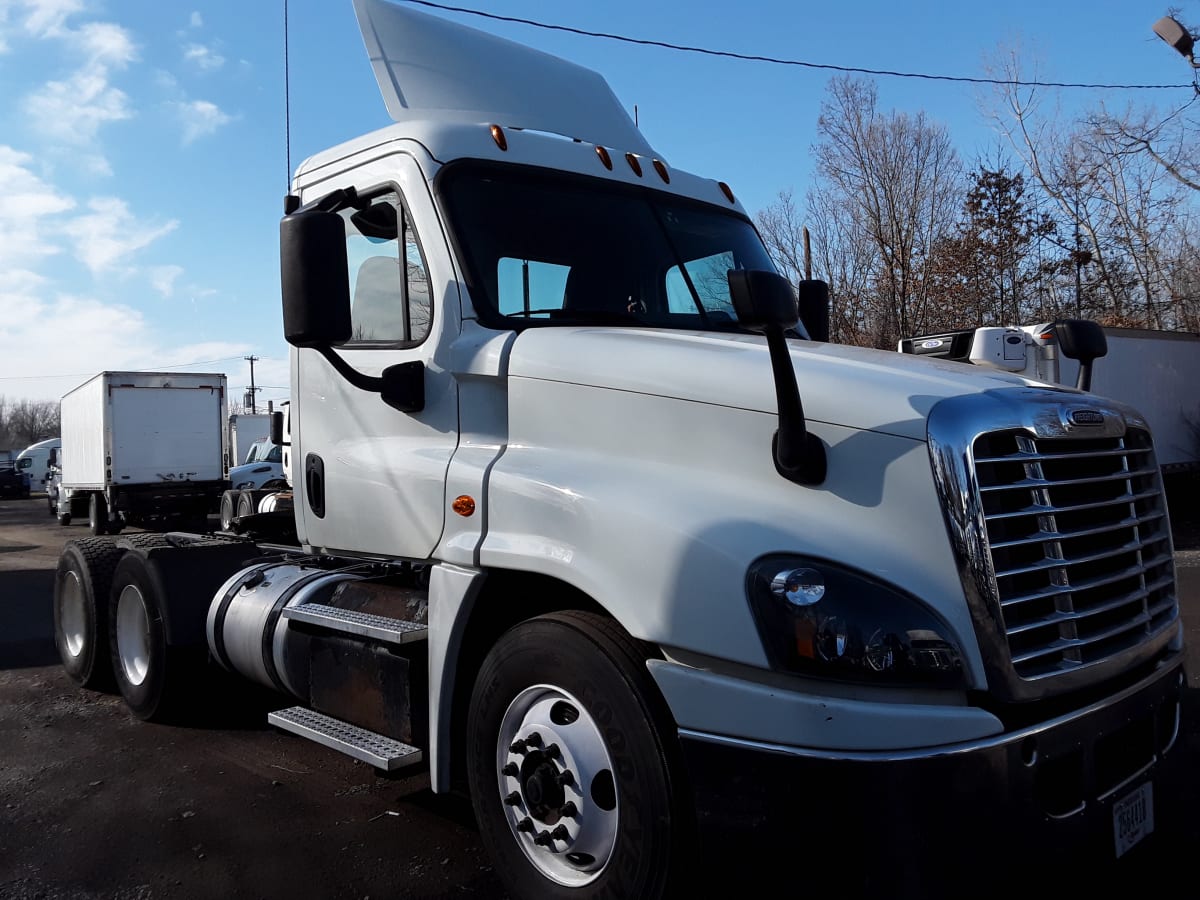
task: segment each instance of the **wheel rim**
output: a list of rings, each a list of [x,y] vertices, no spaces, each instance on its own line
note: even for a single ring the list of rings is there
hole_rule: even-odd
[[[60,626],[67,652],[74,658],[79,657],[83,651],[86,638],[86,592],[78,573],[71,571],[66,573],[62,587],[60,606]]]
[[[150,621],[144,598],[136,585],[129,584],[123,588],[118,598],[116,632],[119,659],[126,679],[133,686],[141,685],[148,673],[150,661]]]
[[[556,883],[570,887],[585,886],[599,877],[612,855],[618,833],[619,809],[612,761],[599,727],[583,705],[569,693],[555,686],[539,685],[522,690],[508,707],[501,722],[496,748],[497,772],[501,804],[515,840],[539,872]]]

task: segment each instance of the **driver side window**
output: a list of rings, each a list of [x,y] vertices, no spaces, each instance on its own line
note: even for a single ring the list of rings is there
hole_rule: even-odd
[[[342,212],[345,223],[352,309],[352,336],[347,345],[413,346],[425,340],[431,328],[432,310],[427,269],[411,219],[395,191],[373,196],[365,209],[349,209]]]

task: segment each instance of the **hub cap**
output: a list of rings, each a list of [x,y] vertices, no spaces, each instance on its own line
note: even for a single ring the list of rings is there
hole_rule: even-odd
[[[555,883],[577,888],[597,879],[610,858],[616,842],[620,814],[611,759],[599,727],[579,701],[563,689],[540,684],[526,689],[515,697],[502,719],[497,742],[497,771],[501,802],[514,837],[536,869]]]
[[[86,616],[86,594],[78,573],[69,570],[64,578],[60,611],[60,626],[68,653],[73,657],[78,657],[83,651],[85,640]]]
[[[134,686],[142,685],[148,672],[150,661],[149,617],[143,596],[138,588],[132,584],[124,587],[118,599],[116,633],[119,658],[127,681]]]

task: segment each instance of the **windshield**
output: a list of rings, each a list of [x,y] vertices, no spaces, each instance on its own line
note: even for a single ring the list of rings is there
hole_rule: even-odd
[[[464,166],[448,171],[444,195],[458,244],[467,257],[473,295],[484,321],[504,327],[529,324],[628,324],[687,329],[730,330],[738,328],[725,277],[728,269],[774,269],[752,224],[737,214],[645,189],[629,188],[596,179],[570,178],[535,170]]]

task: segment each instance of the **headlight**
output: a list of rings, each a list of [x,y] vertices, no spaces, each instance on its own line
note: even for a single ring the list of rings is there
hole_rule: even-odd
[[[961,655],[949,638],[949,630],[934,612],[913,597],[867,575],[831,563],[794,556],[776,555],[758,560],[748,572],[747,587],[751,607],[768,657],[775,668],[818,677],[893,685],[959,686],[963,684]]]

